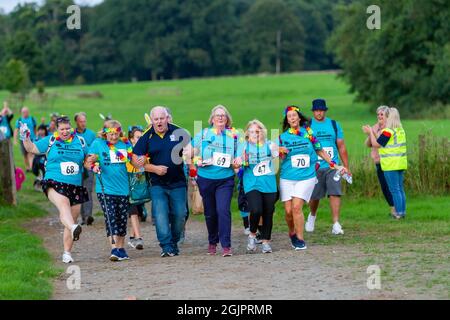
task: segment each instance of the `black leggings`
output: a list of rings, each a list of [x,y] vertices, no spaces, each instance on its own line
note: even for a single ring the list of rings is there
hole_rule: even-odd
[[[376,164],[377,173],[378,179],[380,183],[383,194],[386,200],[390,207],[394,207],[394,204],[392,195],[388,187],[384,174],[383,169],[382,171],[381,166],[380,164]]]
[[[260,218],[262,217],[263,223],[261,230],[261,240],[271,240],[271,235],[273,224],[273,216],[278,195],[277,193],[262,193],[258,191],[254,190],[246,194],[250,211],[250,231],[255,234],[257,231]]]

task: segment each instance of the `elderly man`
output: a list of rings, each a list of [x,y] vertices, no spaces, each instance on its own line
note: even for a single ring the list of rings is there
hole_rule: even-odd
[[[30,116],[29,110],[26,106],[21,109],[21,117],[16,121],[14,133],[14,145],[17,145],[17,139],[19,134],[19,130],[21,126],[21,124],[25,125],[26,124],[30,132],[30,140],[33,141],[35,140],[37,128],[36,121],[34,117]],[[27,172],[31,172],[32,164],[34,156],[32,153],[28,153],[25,148],[21,140],[20,145],[22,154],[24,158],[24,162],[25,166]]]
[[[91,225],[94,221],[92,213],[93,206],[92,197],[93,184],[94,180],[93,173],[92,171],[85,171],[85,174],[83,178],[83,186],[87,189],[89,196],[89,201],[82,204],[80,213],[82,218],[82,225],[86,224]],[[87,128],[87,117],[85,112],[80,112],[75,114],[74,120],[76,124],[76,134],[84,138],[87,146],[90,147],[93,142],[96,138],[96,134],[91,130]]]
[[[178,244],[184,225],[186,214],[186,179],[183,168],[183,147],[185,148],[184,152],[188,152],[190,137],[186,130],[170,123],[169,124],[170,116],[166,108],[162,107],[156,107],[151,110],[150,116],[152,123],[152,127],[146,131],[133,148],[133,165],[140,167],[144,166],[144,162],[145,156],[149,157],[151,164],[145,164],[145,170],[150,173],[152,186],[151,190],[152,202],[152,213],[155,224],[158,239],[161,249],[161,257],[171,257],[179,254]]]

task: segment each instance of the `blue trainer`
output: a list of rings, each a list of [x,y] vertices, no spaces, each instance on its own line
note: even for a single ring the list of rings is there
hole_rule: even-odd
[[[119,260],[120,261],[128,260],[130,259],[127,253],[124,248],[119,248],[121,249],[118,249],[120,255]]]
[[[306,250],[307,248],[306,244],[304,240],[300,240],[295,236],[296,243],[293,246],[295,250],[295,251]]]
[[[116,249],[112,249],[110,259],[112,261],[119,261],[120,257],[121,257],[121,253],[120,253],[119,249],[115,248]]]

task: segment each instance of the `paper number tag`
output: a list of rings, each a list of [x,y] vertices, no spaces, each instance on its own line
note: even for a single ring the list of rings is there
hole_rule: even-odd
[[[231,164],[231,155],[222,153],[214,152],[213,157],[213,165],[216,166],[225,168],[229,168]]]
[[[5,136],[7,132],[8,131],[7,127],[1,126],[0,125],[0,130]]]
[[[69,176],[76,175],[79,173],[79,166],[77,163],[71,162],[63,162],[61,163],[60,164],[61,170],[61,174],[65,176]]]
[[[291,163],[293,168],[309,168],[310,166],[310,156],[308,155],[297,155],[291,157]]]
[[[110,150],[110,155],[111,163],[123,163],[125,162],[123,159],[123,161],[118,157],[114,151]],[[118,149],[118,151],[126,157],[127,157],[127,151],[124,149]]]
[[[263,176],[272,173],[270,166],[270,162],[269,161],[265,161],[260,163],[254,167],[253,172],[254,176],[258,177],[259,176]]]
[[[334,148],[332,147],[324,147],[323,150],[328,154],[331,159],[335,158],[334,157]],[[318,160],[323,160],[323,157],[322,159],[319,155]]]

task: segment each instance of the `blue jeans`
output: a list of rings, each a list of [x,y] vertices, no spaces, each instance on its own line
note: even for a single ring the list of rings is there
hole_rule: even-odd
[[[151,186],[152,208],[152,217],[154,218],[158,241],[159,241],[163,252],[178,254],[179,252],[177,244],[180,239],[180,236],[183,230],[186,216],[186,187],[171,189],[158,186]]]
[[[389,188],[389,190],[392,195],[396,212],[403,217],[406,213],[406,197],[403,184],[404,170],[396,170],[394,171],[384,171],[384,175]]]

